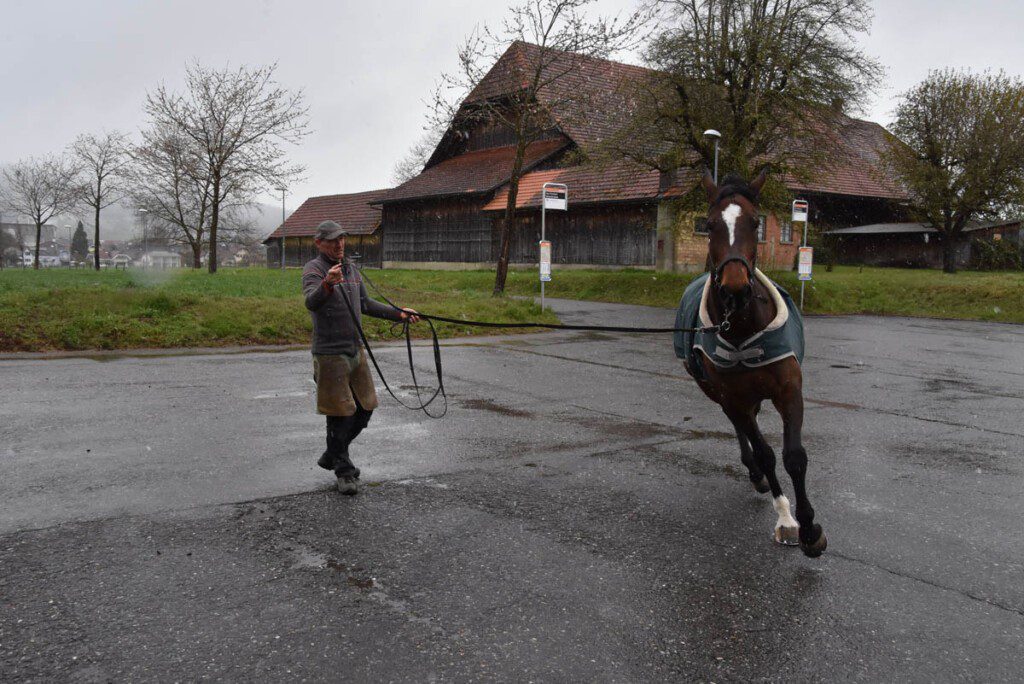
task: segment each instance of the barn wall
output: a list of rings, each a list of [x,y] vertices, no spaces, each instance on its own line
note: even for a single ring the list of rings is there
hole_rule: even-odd
[[[582,264],[628,266],[653,266],[655,262],[655,228],[657,209],[655,205],[608,204],[602,207],[575,207],[570,204],[570,211],[546,211],[546,239],[552,242],[552,262],[556,264]],[[517,229],[513,235],[509,260],[513,263],[536,263],[539,258],[539,242],[541,238],[541,218],[539,210],[517,215]],[[497,254],[499,232],[495,229],[494,253]]]
[[[357,263],[378,268],[382,264],[381,231],[377,230],[373,235],[360,235],[348,236],[346,240],[346,254],[350,256],[358,255]],[[287,237],[286,244],[286,267],[301,267],[319,254],[312,236]],[[272,268],[280,268],[280,239],[275,239],[267,244],[267,267]]]
[[[384,242],[383,259],[390,262],[457,262],[480,263],[491,261],[492,226],[490,217],[482,213],[483,199],[447,198],[384,205],[382,215]]]

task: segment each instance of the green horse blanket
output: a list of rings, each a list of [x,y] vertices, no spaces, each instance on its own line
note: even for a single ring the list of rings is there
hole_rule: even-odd
[[[674,337],[675,354],[683,360],[689,373],[696,379],[705,379],[704,362],[709,361],[722,371],[733,371],[764,366],[790,356],[802,363],[804,352],[803,322],[800,312],[786,291],[768,278],[756,268],[755,275],[768,290],[775,304],[776,316],[766,328],[735,346],[728,342],[715,332],[675,332]],[[683,293],[676,316],[676,328],[696,328],[713,326],[707,311],[707,303],[711,285],[709,272],[692,281]]]

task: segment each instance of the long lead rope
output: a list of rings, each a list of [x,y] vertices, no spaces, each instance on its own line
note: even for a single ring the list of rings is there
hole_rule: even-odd
[[[443,418],[449,408],[444,388],[439,340],[433,321],[445,322],[476,327],[505,328],[540,328],[545,329],[654,334],[682,332],[718,332],[723,326],[713,326],[689,328],[664,328],[552,324],[536,322],[514,323],[501,323],[458,319],[418,312],[417,316],[427,322],[430,328],[437,381],[437,387],[428,399],[424,401],[416,376],[412,353],[412,342],[409,320],[402,321],[413,388],[419,405],[409,405],[397,397],[388,384],[375,357],[361,324],[347,296],[341,293],[364,346],[385,388],[393,399],[407,409],[422,411],[431,418]],[[367,282],[381,299],[398,312],[405,311],[389,299],[366,274],[353,264],[353,269]],[[428,407],[440,395],[444,401],[444,408],[440,414],[434,415],[429,412]]]

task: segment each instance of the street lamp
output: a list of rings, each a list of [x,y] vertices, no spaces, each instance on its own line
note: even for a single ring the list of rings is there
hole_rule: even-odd
[[[718,150],[719,140],[721,137],[721,133],[714,129],[709,129],[703,132],[703,136],[714,138],[714,170],[713,179],[716,187],[718,183],[717,179],[718,173]]]
[[[285,245],[286,231],[284,226],[285,220],[285,202],[286,188],[284,187],[275,188],[281,192],[282,210],[281,239],[281,251],[280,266],[283,272],[286,266],[285,255]]]
[[[147,209],[143,208],[139,208],[138,212],[142,223],[144,244],[144,248],[143,259],[146,260],[148,253],[148,233],[146,219]],[[142,266],[146,267],[146,262],[144,261]]]

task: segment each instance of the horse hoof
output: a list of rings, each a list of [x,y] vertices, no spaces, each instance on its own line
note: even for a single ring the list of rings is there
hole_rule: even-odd
[[[774,538],[777,543],[787,546],[795,546],[800,544],[799,537],[799,527],[789,527],[781,526],[775,528]]]
[[[800,542],[801,549],[806,556],[813,558],[819,557],[827,548],[827,540],[820,526],[815,524],[813,529],[818,533],[816,541],[809,543]]]
[[[770,486],[766,476],[762,476],[762,477],[759,481],[755,482],[752,481],[752,484],[756,492],[762,494],[766,493],[770,491]]]

